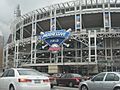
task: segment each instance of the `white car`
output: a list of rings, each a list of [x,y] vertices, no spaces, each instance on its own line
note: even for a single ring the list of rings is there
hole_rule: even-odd
[[[39,72],[33,69],[17,68],[13,68],[6,70],[2,75],[0,78],[0,90],[50,90],[50,82],[48,77],[44,76]]]
[[[120,90],[120,72],[102,72],[100,73],[95,76],[90,80],[85,81],[80,83],[79,86],[79,90]]]

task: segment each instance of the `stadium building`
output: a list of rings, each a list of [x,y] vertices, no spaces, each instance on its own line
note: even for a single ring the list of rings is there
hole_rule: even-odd
[[[73,1],[52,5],[38,9],[24,15],[20,15],[20,11],[19,7],[17,8],[16,15],[17,17],[12,24],[11,27],[12,32],[10,36],[7,44],[4,48],[4,65],[6,68],[13,67],[32,67],[41,71],[47,72],[50,73],[56,73],[65,71],[66,72],[74,72],[84,74],[90,74],[97,73],[103,71],[120,71],[120,1],[118,0],[76,0],[78,1]],[[66,40],[64,44],[60,46],[61,50],[57,53],[55,54],[49,51],[49,47],[48,45],[47,47],[45,42],[41,40],[38,40],[40,33],[50,31],[60,30],[62,29],[66,29],[64,30],[72,29],[70,38]]]

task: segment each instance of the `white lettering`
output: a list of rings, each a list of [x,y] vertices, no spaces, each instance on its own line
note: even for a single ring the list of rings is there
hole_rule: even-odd
[[[43,38],[56,37],[56,36],[58,37],[61,36],[59,37],[64,37],[66,33],[67,32],[61,32],[55,31],[57,32],[47,32],[41,37]]]

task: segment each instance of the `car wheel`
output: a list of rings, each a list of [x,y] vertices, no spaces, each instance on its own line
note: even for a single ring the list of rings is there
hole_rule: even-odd
[[[115,90],[120,90],[120,87],[116,87],[116,88],[113,89]]]
[[[83,85],[81,88],[81,90],[88,90],[87,86]]]
[[[12,85],[11,84],[9,90],[15,90],[14,86]]]
[[[74,86],[72,82],[70,82],[69,85],[69,87],[73,87]]]

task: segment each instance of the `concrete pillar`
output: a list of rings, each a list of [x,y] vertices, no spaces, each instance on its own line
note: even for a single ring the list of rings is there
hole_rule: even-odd
[[[94,66],[93,66],[89,72],[94,73],[98,73],[98,66],[96,65]]]
[[[58,66],[56,65],[49,65],[48,68],[48,73],[58,73],[59,71]]]

